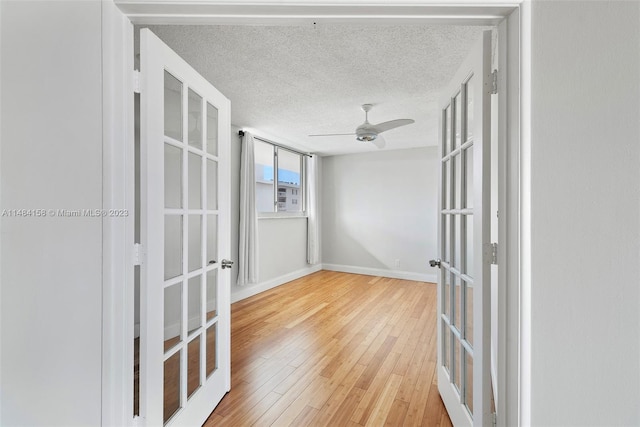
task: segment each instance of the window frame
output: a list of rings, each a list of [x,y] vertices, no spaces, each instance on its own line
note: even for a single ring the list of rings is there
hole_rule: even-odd
[[[307,217],[307,207],[306,182],[306,169],[305,154],[292,149],[277,145],[259,138],[258,142],[273,146],[273,177],[274,181],[273,192],[273,211],[269,212],[257,211],[258,219],[267,218]],[[278,206],[279,176],[278,172],[279,166],[279,154],[280,150],[286,151],[299,157],[300,163],[300,185],[298,189],[301,193],[300,201],[301,209],[300,211],[291,212],[278,210]],[[254,161],[254,168],[256,163]]]

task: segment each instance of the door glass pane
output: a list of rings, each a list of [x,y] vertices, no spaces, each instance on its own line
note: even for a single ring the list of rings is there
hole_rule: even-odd
[[[218,257],[218,244],[217,225],[218,215],[212,214],[207,216],[207,227],[206,250],[206,255],[209,265],[219,262]]]
[[[443,183],[444,187],[443,196],[443,209],[449,209],[451,206],[450,202],[451,196],[451,183],[450,168],[451,160],[446,160],[443,165]]]
[[[199,335],[188,344],[187,369],[187,396],[190,397],[194,391],[198,389],[200,385],[200,350],[201,340]]]
[[[442,258],[446,263],[450,262],[450,237],[451,239],[450,232],[451,232],[450,227],[450,214],[443,214],[443,223],[444,245]]]
[[[202,215],[189,215],[189,224],[188,247],[188,271],[190,272],[202,267]]]
[[[461,344],[459,340],[452,334],[452,339],[454,342],[454,354],[453,361],[454,383],[459,392],[461,389]]]
[[[443,357],[443,365],[446,370],[450,372],[450,330],[448,325],[444,322],[442,322],[442,329],[443,343],[442,347]]]
[[[169,420],[174,413],[180,408],[180,356],[181,352],[179,351],[164,362],[164,415],[163,419],[165,424]]]
[[[181,341],[182,321],[182,283],[178,283],[164,289],[164,349],[165,351],[173,347]]]
[[[465,197],[465,206],[469,208],[473,207],[474,190],[473,187],[473,145],[465,150],[465,170],[466,174],[465,181],[466,192]]]
[[[165,143],[164,158],[164,188],[165,202],[164,206],[168,208],[182,208],[182,150],[174,146]]]
[[[271,144],[267,144],[256,140],[254,143],[255,165],[256,193],[256,204],[258,212],[274,212],[275,207],[274,202],[274,148]]]
[[[164,73],[164,134],[169,137],[182,142],[182,92],[183,88],[181,82],[166,71]]]
[[[454,309],[453,308],[454,326],[460,330],[461,330],[461,297],[462,299],[461,290],[461,281],[459,277],[454,276]]]
[[[216,316],[217,312],[217,274],[217,270],[210,270],[207,274],[206,297],[206,307],[207,313],[206,317],[207,321],[211,319]]]
[[[450,279],[451,273],[447,270],[443,270],[444,284],[443,296],[442,300],[443,302],[443,306],[442,310],[445,315],[449,317],[450,315],[450,294],[451,290],[450,287]]]
[[[207,152],[212,155],[217,156],[218,152],[218,109],[209,103],[207,103]]]
[[[202,324],[201,307],[202,295],[201,291],[202,287],[201,282],[202,276],[196,276],[188,280],[188,330],[190,334],[197,330]]]
[[[443,155],[448,154],[451,150],[451,107],[449,104],[445,110],[445,138],[444,151]]]
[[[165,215],[165,231],[164,239],[165,243],[164,248],[164,260],[165,272],[164,276],[165,280],[176,277],[182,274],[182,216],[178,215]]]
[[[473,414],[473,359],[470,354],[465,351],[465,366],[466,370],[465,375],[466,380],[465,389],[465,397],[464,399],[467,407],[470,413]]]
[[[217,357],[216,353],[217,345],[217,321],[207,329],[206,336],[206,376],[208,377],[216,370],[217,366]]]
[[[202,209],[201,196],[201,187],[202,157],[193,153],[188,153],[188,184],[189,188],[188,193],[188,205],[189,209]]]
[[[461,143],[461,106],[462,108],[461,101],[461,94],[459,93],[454,97],[455,111],[455,128],[454,133],[455,131],[454,145],[453,149],[460,147]]]
[[[465,305],[465,338],[473,347],[473,285],[466,282],[464,287],[466,296]]]
[[[217,161],[211,160],[207,160],[207,209],[212,210],[218,210],[218,202],[217,198],[218,192],[218,166]]]
[[[461,193],[462,185],[462,166],[461,155],[459,154],[454,157],[454,190],[453,188],[454,196],[454,208],[462,208],[462,197]]]
[[[466,139],[468,140],[473,138],[474,114],[474,109],[473,105],[474,97],[474,81],[472,76],[467,82],[466,86],[467,104],[467,127],[466,125],[467,132]]]
[[[466,236],[465,239],[465,265],[464,269],[465,273],[471,277],[474,277],[473,270],[473,265],[474,261],[473,254],[473,223],[474,215],[465,215],[466,228],[465,231]]]
[[[301,155],[282,149],[278,149],[278,212],[298,212],[302,211],[301,170]]]
[[[453,266],[460,270],[461,268],[461,241],[462,243],[461,236],[461,215],[453,215],[454,227],[454,232],[452,242],[454,249],[454,253]]]
[[[202,98],[192,90],[188,89],[188,143],[193,146],[202,149],[203,132],[202,113]]]

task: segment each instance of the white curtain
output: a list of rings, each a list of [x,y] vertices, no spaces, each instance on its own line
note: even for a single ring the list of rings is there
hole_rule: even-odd
[[[306,170],[307,174],[306,185],[307,209],[308,224],[307,233],[307,263],[312,265],[319,263],[319,242],[318,219],[318,179],[317,156],[306,156]]]
[[[239,252],[238,273],[237,284],[241,286],[252,283],[256,283],[258,279],[258,245],[257,236],[258,224],[257,220],[255,171],[254,150],[254,138],[249,132],[245,132],[242,140],[241,161],[240,196]]]

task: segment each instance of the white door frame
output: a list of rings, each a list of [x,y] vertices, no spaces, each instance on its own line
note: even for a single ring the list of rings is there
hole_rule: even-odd
[[[116,0],[117,6],[109,0],[103,2],[103,206],[118,206],[133,212],[134,167],[133,162],[134,131],[133,126],[133,24],[236,24],[309,25],[313,23],[435,23],[459,25],[497,25],[500,37],[499,120],[499,179],[500,243],[498,256],[499,268],[498,388],[498,425],[528,425],[530,418],[530,200],[530,53],[531,31],[530,3],[525,0],[506,1],[490,0],[480,3],[470,0],[450,5],[428,0],[403,0],[401,6],[375,0],[333,0],[329,2],[314,0],[304,4],[296,0],[281,0],[276,4],[266,0],[238,1],[233,4],[211,0],[187,5],[178,0],[168,1],[146,0],[142,1]],[[133,375],[133,215],[122,221],[104,222],[103,238],[103,425],[132,425]]]

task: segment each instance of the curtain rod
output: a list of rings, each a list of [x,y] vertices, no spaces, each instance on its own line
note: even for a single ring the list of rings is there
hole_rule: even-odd
[[[312,157],[314,156],[310,153],[305,153],[291,148],[274,142],[254,135],[254,139],[256,139],[269,144],[291,151],[304,156]],[[242,129],[238,133],[240,137],[243,137],[245,133]]]

